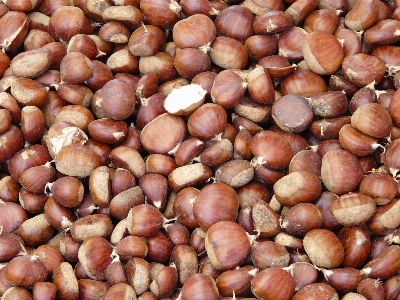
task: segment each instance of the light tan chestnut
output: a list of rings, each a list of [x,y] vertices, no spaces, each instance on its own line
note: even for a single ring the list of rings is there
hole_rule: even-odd
[[[313,229],[307,233],[304,237],[303,242],[304,248],[310,259],[316,266],[323,268],[334,268],[339,266],[342,262],[344,258],[344,250],[343,246],[337,237],[334,233],[326,229]]]
[[[94,151],[87,147],[79,144],[72,144],[61,149],[57,154],[55,159],[56,161],[56,169],[60,172],[66,175],[80,177],[86,177],[90,175],[94,169],[100,166],[100,160],[98,156]]]
[[[332,203],[331,208],[331,212],[334,218],[341,224],[347,226],[359,225],[369,220],[374,213],[376,204],[374,200],[369,196],[358,193],[349,193],[339,197]]]

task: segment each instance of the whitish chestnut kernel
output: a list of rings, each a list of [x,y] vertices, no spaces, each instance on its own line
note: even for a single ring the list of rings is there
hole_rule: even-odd
[[[166,111],[172,114],[177,115],[188,115],[190,114],[201,105],[203,104],[205,98],[206,92],[200,85],[194,84],[190,84],[181,87],[177,89],[173,89],[169,95],[165,98],[164,103],[164,107]]]
[[[306,252],[310,259],[316,266],[324,268],[333,268],[337,267],[342,263],[344,256],[344,250],[343,246],[337,237],[334,233],[328,230],[324,229],[313,229],[307,233],[304,237],[303,242],[304,248]]]
[[[287,300],[292,299],[295,291],[295,285],[293,277],[287,272],[281,268],[277,267],[272,267],[263,270],[256,274],[251,284],[251,289],[254,295],[259,298],[264,299],[278,299]]]

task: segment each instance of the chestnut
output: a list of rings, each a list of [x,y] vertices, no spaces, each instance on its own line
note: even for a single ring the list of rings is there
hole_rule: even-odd
[[[342,244],[334,233],[328,230],[324,229],[313,229],[305,234],[303,241],[304,248],[310,259],[316,266],[324,268],[334,268],[339,266],[342,262],[344,258],[344,249]]]
[[[212,264],[217,270],[222,270],[233,269],[243,264],[245,260],[250,252],[250,241],[244,229],[239,225],[231,221],[222,221],[215,223],[208,228],[205,243],[206,250]],[[240,249],[236,246],[240,244]]]
[[[204,15],[200,14],[196,14],[188,17],[187,19],[181,20],[174,25],[173,30],[173,40],[177,47],[182,49],[187,48],[204,48],[205,52],[207,52],[210,45],[214,40],[216,36],[216,26],[212,20],[208,17]]]
[[[237,216],[239,203],[237,194],[231,186],[223,183],[213,183],[213,184],[203,187],[197,195],[193,202],[193,216],[199,226],[205,230],[209,228],[214,224],[220,221],[235,221]],[[216,208],[220,208],[218,214],[214,214],[213,212]]]
[[[287,300],[292,299],[295,291],[295,285],[293,277],[287,272],[281,268],[277,267],[272,267],[263,270],[257,273],[252,281],[251,286],[252,293],[257,297],[263,299],[278,299]]]

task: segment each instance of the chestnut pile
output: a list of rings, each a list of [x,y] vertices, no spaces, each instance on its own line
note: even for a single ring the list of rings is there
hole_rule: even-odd
[[[339,299],[400,300],[400,61],[400,0],[4,0],[0,7],[0,205],[0,294],[2,300],[155,299],[200,300],[229,299],[302,300],[332,300]]]

